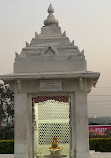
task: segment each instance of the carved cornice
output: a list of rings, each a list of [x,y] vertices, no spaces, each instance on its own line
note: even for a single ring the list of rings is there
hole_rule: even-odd
[[[98,78],[88,78],[80,77],[79,80],[79,90],[82,91],[86,91],[88,94],[91,90],[93,86],[94,88],[98,80]]]
[[[17,88],[19,92],[21,89],[21,81],[19,80],[17,80]]]
[[[98,78],[91,78],[87,79],[87,93],[89,93],[90,92],[92,87],[96,87],[95,86],[98,80]]]
[[[83,91],[84,89],[84,82],[82,77],[80,77],[79,80],[79,89]]]

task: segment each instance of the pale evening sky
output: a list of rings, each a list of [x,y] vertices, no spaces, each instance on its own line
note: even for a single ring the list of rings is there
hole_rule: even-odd
[[[16,50],[20,54],[22,48],[25,47],[25,41],[30,42],[33,37],[35,31],[40,33],[40,29],[43,25],[43,22],[46,18],[48,14],[47,9],[51,2],[55,10],[55,16],[59,21],[59,26],[61,26],[62,32],[66,31],[67,36],[69,37],[71,41],[74,40],[76,45],[78,46],[80,50],[85,50],[85,55],[87,62],[88,70],[93,71],[100,72],[101,76],[98,82],[97,87],[104,87],[102,88],[97,88],[89,95],[98,95],[102,94],[104,96],[94,97],[89,97],[89,113],[96,115],[97,111],[98,111],[107,115],[111,115],[111,4],[111,0],[18,0],[0,0],[0,75],[14,72],[13,71],[13,67],[15,52]],[[109,86],[110,88],[104,88]],[[104,95],[110,95],[105,97]]]

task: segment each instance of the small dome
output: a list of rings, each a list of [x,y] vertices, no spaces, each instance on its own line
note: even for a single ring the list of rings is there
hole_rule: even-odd
[[[50,7],[49,5],[48,11],[49,15],[48,14],[46,21],[45,19],[44,24],[45,26],[50,25],[56,25],[57,27],[58,23],[58,20],[56,20],[54,14],[53,16],[54,10],[54,9],[52,5],[50,3]]]

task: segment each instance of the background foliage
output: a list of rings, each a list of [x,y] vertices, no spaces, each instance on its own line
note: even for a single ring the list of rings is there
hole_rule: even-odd
[[[101,152],[111,152],[111,138],[90,138],[89,142],[90,150],[93,150]]]
[[[0,154],[13,154],[14,152],[14,140],[0,140]]]
[[[1,84],[0,86],[2,97],[2,106],[0,107],[2,112],[1,126],[0,131],[0,139],[3,140],[14,139],[14,93],[9,89],[9,85],[7,84]]]
[[[93,150],[103,152],[111,152],[111,138],[90,138],[89,142],[89,146],[90,150]],[[0,154],[13,154],[14,152],[14,140],[4,140],[0,141]]]

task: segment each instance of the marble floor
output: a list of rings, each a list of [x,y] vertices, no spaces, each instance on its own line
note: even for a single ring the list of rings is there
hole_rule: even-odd
[[[14,158],[14,155],[12,154],[0,154],[0,158]]]
[[[110,152],[106,153],[97,152],[91,151],[90,152],[90,158],[111,158],[111,153]],[[0,158],[14,158],[14,155],[12,154],[0,154]]]
[[[102,152],[104,153],[100,152],[90,151],[90,158],[111,158],[111,152]]]

